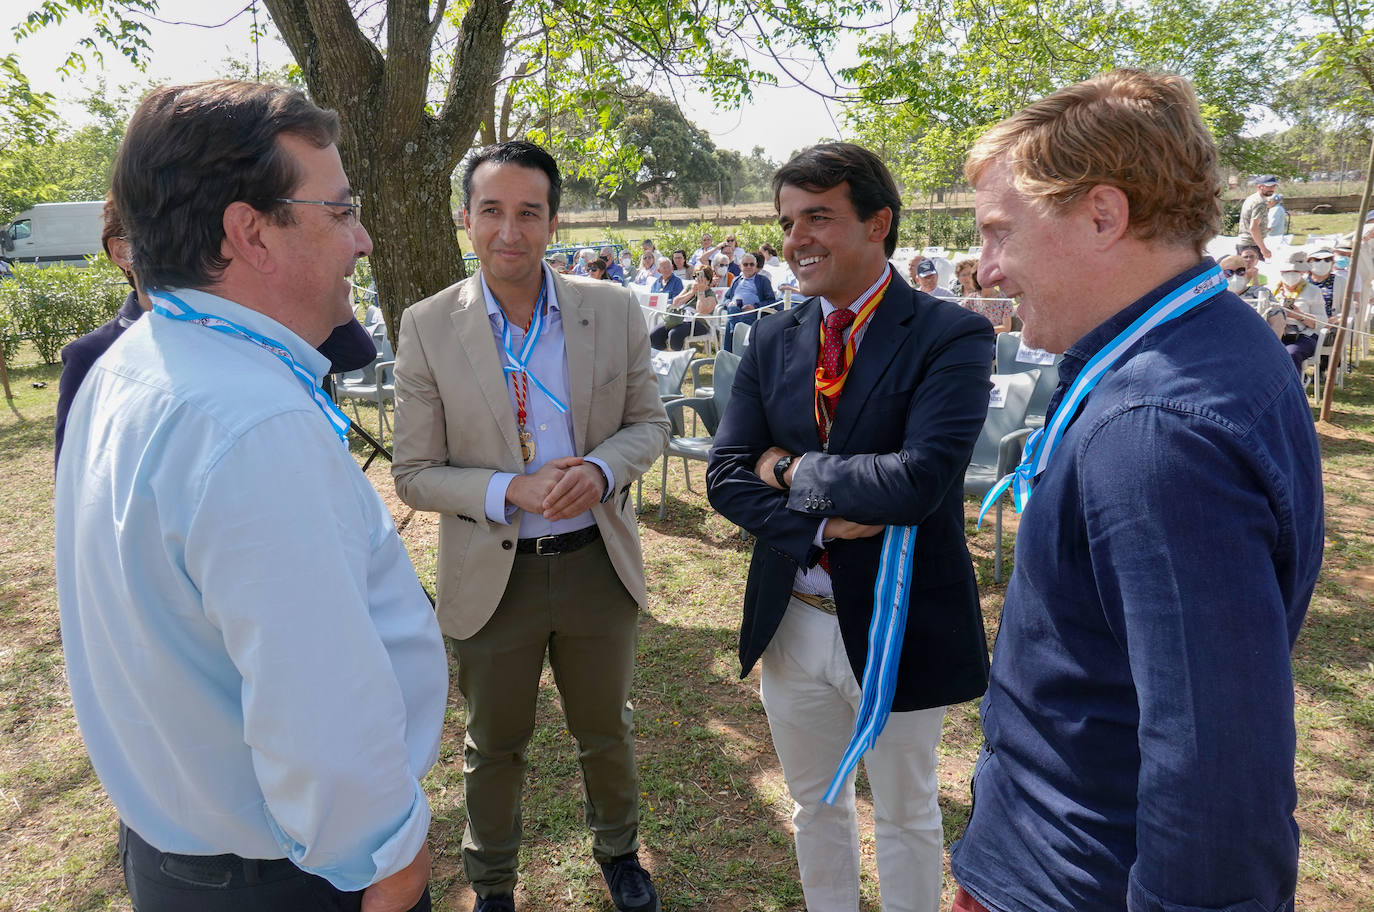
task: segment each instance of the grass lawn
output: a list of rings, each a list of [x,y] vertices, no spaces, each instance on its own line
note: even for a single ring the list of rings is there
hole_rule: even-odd
[[[682,464],[671,465],[667,492],[660,492],[657,467],[646,478],[641,524],[651,599],[642,621],[635,699],[642,791],[644,862],[654,872],[669,910],[794,910],[803,908],[790,837],[790,806],[757,696],[757,674],[739,680],[735,633],[750,547],[704,501],[702,465],[692,463],[692,492],[684,486]],[[58,367],[21,365],[9,371],[15,399],[0,412],[0,692],[0,910],[128,910],[115,850],[115,816],[84,754],[64,680],[52,562],[52,434]],[[1337,393],[1333,422],[1319,427],[1325,457],[1327,537],[1326,564],[1293,659],[1297,685],[1299,821],[1303,834],[1299,909],[1374,910],[1374,506],[1374,362],[1366,362]],[[556,692],[546,674],[539,705],[541,724],[530,752],[519,902],[530,910],[612,910],[582,826],[580,785],[571,740],[562,724]],[[425,783],[433,805],[434,891],[437,910],[466,910],[472,901],[458,862],[464,816],[461,765],[463,702],[454,689],[440,761]],[[947,843],[960,834],[969,814],[968,781],[979,738],[975,703],[948,712],[941,752],[941,795]],[[433,588],[438,520],[427,514],[412,515],[393,497],[387,465],[379,461],[367,473],[392,508],[422,579]],[[992,531],[974,532],[969,528],[989,633],[996,628],[1005,587],[992,584]],[[871,828],[864,844],[865,912],[878,910]],[[1016,515],[1008,510],[1008,548],[1015,536]],[[667,520],[657,519],[660,497],[667,497]],[[872,815],[861,777],[861,808]],[[376,427],[376,414],[362,414],[364,427]]]

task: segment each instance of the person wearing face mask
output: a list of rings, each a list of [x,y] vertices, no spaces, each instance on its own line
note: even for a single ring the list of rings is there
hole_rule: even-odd
[[[1325,311],[1328,318],[1333,317],[1344,293],[1345,279],[1334,271],[1335,261],[1335,254],[1329,247],[1319,248],[1308,255],[1307,262],[1309,269],[1309,284],[1321,293],[1324,301]]]
[[[1266,313],[1273,303],[1272,292],[1262,284],[1255,281],[1256,267],[1249,258],[1242,255],[1231,255],[1222,258],[1218,264],[1222,270],[1228,289],[1260,313]],[[1255,264],[1258,264],[1258,252],[1250,248]]]
[[[1274,305],[1266,314],[1266,319],[1279,337],[1300,373],[1304,361],[1313,356],[1318,344],[1317,324],[1326,319],[1325,306],[1321,293],[1309,283],[1307,254],[1301,250],[1292,250],[1280,264],[1280,281],[1273,291]]]

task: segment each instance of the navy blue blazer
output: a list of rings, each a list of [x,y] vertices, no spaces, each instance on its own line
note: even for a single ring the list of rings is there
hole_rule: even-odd
[[[821,556],[812,540],[823,517],[840,517],[866,524],[916,525],[918,529],[906,629],[892,710],[905,711],[947,705],[979,697],[987,686],[988,656],[974,573],[964,534],[963,476],[987,412],[994,336],[986,318],[912,289],[896,273],[866,331],[836,410],[828,453],[821,453],[814,411],[814,373],[818,359],[821,309],[818,298],[759,322],[743,357],[708,465],[708,494],[713,507],[756,537],[745,595],[739,645],[742,677],[748,673],[774,635],[787,607],[797,567],[812,567]],[[857,680],[862,679],[882,535],[828,544],[841,636]],[[790,491],[771,488],[755,475],[756,460],[772,444],[806,457]]]

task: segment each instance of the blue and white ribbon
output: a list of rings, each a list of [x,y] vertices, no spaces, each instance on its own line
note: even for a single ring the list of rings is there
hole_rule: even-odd
[[[149,292],[155,302],[151,312],[169,319],[200,325],[224,334],[243,339],[263,349],[285,364],[306,389],[317,407],[322,412],[341,441],[347,446],[347,432],[351,421],[321,389],[312,373],[295,360],[286,346],[274,339],[256,332],[222,317],[197,311],[175,295],[160,289],[155,289]]]
[[[1034,481],[1046,468],[1085,399],[1100,380],[1142,337],[1157,327],[1190,311],[1219,293],[1226,286],[1219,268],[1215,266],[1203,273],[1193,285],[1178,289],[1163,298],[1139,317],[1089,360],[1061,400],[1053,417],[1046,426],[1033,432],[1027,439],[1021,461],[1012,472],[998,481],[983,499],[978,517],[978,526],[1008,486],[1012,489],[1014,507],[1018,513],[1024,511],[1032,492]]]
[[[502,318],[502,341],[507,361],[503,368],[505,373],[513,375],[521,375],[533,384],[550,401],[560,414],[567,414],[568,406],[559,400],[529,369],[528,365],[533,356],[535,348],[542,331],[545,318],[545,303],[547,296],[547,278],[546,284],[542,286],[540,296],[536,303],[531,323],[518,354],[513,350],[513,341],[510,322],[503,309],[497,308]]]
[[[874,598],[874,611],[869,631],[867,659],[861,684],[861,698],[853,734],[835,775],[822,800],[831,805],[866,751],[872,748],[887,722],[893,700],[907,617],[907,606],[912,574],[913,552],[917,528],[913,526],[889,526],[885,532]]]

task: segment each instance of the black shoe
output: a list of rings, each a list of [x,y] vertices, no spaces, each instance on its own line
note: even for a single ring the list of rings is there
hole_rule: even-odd
[[[606,880],[616,909],[622,912],[660,912],[661,908],[658,895],[649,875],[639,863],[637,853],[631,853],[601,864],[601,869]]]
[[[494,895],[486,898],[477,897],[473,907],[473,912],[515,912],[515,905],[513,895]]]

